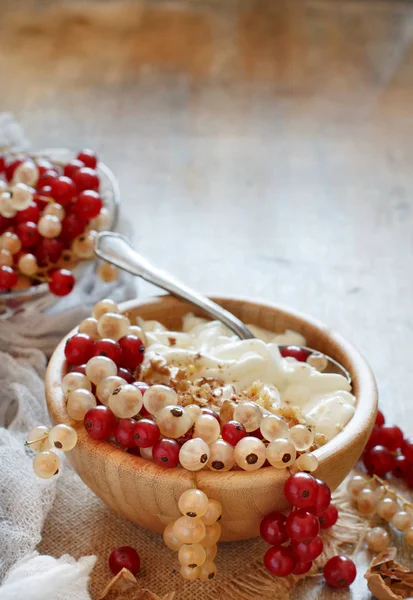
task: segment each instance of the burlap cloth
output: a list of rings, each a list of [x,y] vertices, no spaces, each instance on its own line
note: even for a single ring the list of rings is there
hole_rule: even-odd
[[[97,555],[98,560],[92,572],[89,590],[93,600],[97,598],[111,578],[106,562],[111,550],[121,545],[129,545],[137,549],[141,557],[142,569],[138,577],[140,584],[162,597],[169,592],[176,591],[176,600],[250,600],[255,599],[282,600],[290,597],[290,592],[298,582],[296,577],[276,578],[265,571],[263,564],[263,556],[268,546],[259,538],[241,542],[221,543],[215,560],[218,571],[216,580],[211,582],[186,582],[180,576],[177,555],[165,546],[161,535],[147,531],[117,515],[87,488],[73,470],[69,474],[66,470],[65,477],[60,479],[55,502],[43,528],[43,537],[38,550],[42,553],[58,557],[68,552],[75,558],[91,554]],[[325,536],[325,554],[317,561],[319,565],[324,564],[326,558],[335,554],[338,546],[348,542],[356,544],[365,528],[365,522],[349,505],[342,487],[335,495],[335,499],[340,508],[340,518],[333,533]]]

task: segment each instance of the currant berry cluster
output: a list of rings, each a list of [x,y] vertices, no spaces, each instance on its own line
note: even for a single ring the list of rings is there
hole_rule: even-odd
[[[204,582],[214,579],[217,570],[214,561],[217,551],[217,543],[221,534],[221,527],[218,521],[221,517],[222,509],[221,505],[218,501],[208,498],[206,494],[198,489],[189,489],[182,493],[178,502],[179,509],[183,515],[175,521],[168,524],[165,529],[163,535],[166,546],[172,550],[178,552],[178,558],[181,565],[181,574],[184,579],[189,580],[199,579]]]
[[[293,508],[287,516],[280,512],[269,513],[262,521],[260,527],[260,535],[271,546],[264,555],[264,564],[268,571],[277,576],[282,577],[292,574],[301,575],[308,573],[313,565],[313,561],[320,556],[323,550],[323,541],[319,534],[321,529],[328,529],[336,523],[338,516],[337,508],[331,502],[331,495],[330,490],[326,483],[308,473],[295,473],[285,482],[284,493],[286,498]],[[334,587],[342,588],[347,587],[354,581],[356,574],[354,563],[345,557],[335,557],[327,562],[324,568],[324,575],[327,582]]]
[[[65,424],[59,424],[49,429],[43,425],[37,426],[30,430],[27,435],[27,439],[25,445],[36,452],[33,463],[33,469],[37,476],[44,479],[52,478],[58,472],[60,465],[60,459],[53,449],[61,450],[67,452],[73,449],[77,442],[77,432],[72,427]]]
[[[350,497],[354,502],[359,512],[364,516],[369,517],[378,516],[384,521],[390,524],[397,530],[403,533],[403,537],[405,541],[409,546],[413,546],[413,505],[398,494],[383,480],[376,476],[368,479],[363,475],[356,475],[349,481],[348,488],[348,492]],[[374,527],[367,533],[366,538],[368,547],[373,551],[380,552],[389,546],[389,536],[387,531],[381,527]]]
[[[413,437],[409,437],[405,438],[401,429],[395,425],[386,425],[383,413],[378,411],[376,422],[369,439],[364,450],[362,458],[364,465],[369,474],[374,474],[380,477],[384,477],[391,472],[395,477],[402,478],[411,489],[413,489]]]
[[[139,370],[144,358],[146,339],[144,331],[119,312],[118,305],[106,298],[94,307],[92,317],[84,320],[79,326],[78,333],[67,341],[65,354],[70,370],[62,379],[62,388],[67,401],[67,412],[72,419],[84,421],[88,434],[95,439],[110,439],[123,448],[166,468],[173,468],[179,465],[192,472],[205,468],[218,472],[225,472],[237,467],[250,472],[266,465],[281,469],[293,466],[302,471],[315,471],[319,462],[311,451],[314,441],[314,433],[306,425],[298,424],[290,428],[286,420],[275,414],[265,413],[253,400],[240,403],[225,401],[219,414],[210,408],[193,404],[182,407],[177,391],[163,384],[149,385],[139,380]]]
[[[0,292],[23,290],[46,281],[52,294],[64,296],[70,293],[75,284],[75,279],[70,269],[80,261],[94,258],[94,244],[98,229],[106,229],[110,222],[110,213],[103,205],[99,192],[100,180],[96,168],[98,159],[92,150],[82,150],[73,161],[63,164],[44,158],[32,157],[28,155],[11,155],[7,158],[0,154]],[[117,280],[117,270],[107,263],[100,263],[97,274],[105,281]]]

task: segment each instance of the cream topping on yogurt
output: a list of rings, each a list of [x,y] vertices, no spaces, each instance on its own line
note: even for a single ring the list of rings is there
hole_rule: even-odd
[[[331,439],[342,430],[352,417],[355,410],[355,398],[351,391],[351,386],[345,377],[339,374],[321,373],[307,363],[299,362],[294,359],[282,357],[277,344],[307,345],[304,337],[292,330],[277,335],[257,327],[248,325],[258,339],[240,340],[218,321],[207,321],[189,313],[183,317],[182,332],[168,331],[160,322],[139,320],[139,324],[145,332],[147,340],[143,371],[148,371],[153,362],[167,366],[172,376],[184,368],[186,378],[193,383],[214,381],[213,404],[218,408],[225,399],[234,399],[239,401],[253,399],[266,411],[284,415],[287,409],[300,422],[308,425],[326,441]]]

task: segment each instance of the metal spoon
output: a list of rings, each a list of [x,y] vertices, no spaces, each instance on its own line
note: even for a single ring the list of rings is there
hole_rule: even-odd
[[[192,289],[165,271],[161,270],[134,249],[128,240],[123,235],[107,231],[99,232],[96,240],[95,249],[97,256],[127,272],[139,277],[198,307],[210,316],[219,320],[243,340],[252,339],[256,337],[243,323],[243,322],[228,311],[198,292]],[[328,364],[327,371],[341,374],[351,382],[350,375],[342,365],[325,354]],[[305,347],[309,352],[319,354],[316,350]],[[285,348],[285,345],[279,345],[280,349]]]

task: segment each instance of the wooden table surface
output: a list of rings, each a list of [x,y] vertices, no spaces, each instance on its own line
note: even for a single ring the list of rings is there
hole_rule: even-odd
[[[203,292],[244,295],[286,304],[315,315],[348,336],[365,355],[377,376],[381,405],[389,419],[413,433],[412,370],[413,298],[413,3],[393,1],[264,1],[254,0],[142,2],[101,1],[89,2],[17,0],[0,4],[0,110],[14,111],[35,146],[94,147],[120,178],[124,219],[131,223],[137,248]],[[353,598],[364,598],[363,582],[353,590]],[[302,589],[297,598],[313,597]]]

